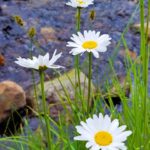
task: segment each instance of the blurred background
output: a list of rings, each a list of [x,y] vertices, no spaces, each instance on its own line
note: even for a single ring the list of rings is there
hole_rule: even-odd
[[[7,80],[9,79],[18,83],[26,89],[32,84],[31,79],[31,74],[30,70],[19,67],[14,62],[18,56],[25,57],[29,57],[29,52],[31,49],[31,42],[27,35],[27,31],[31,26],[35,27],[37,31],[36,40],[39,44],[39,47],[43,49],[42,52],[44,55],[48,51],[51,55],[56,48],[59,52],[63,52],[63,56],[57,64],[63,64],[66,68],[62,71],[70,70],[73,65],[73,57],[69,53],[70,49],[66,47],[66,44],[69,40],[72,34],[76,32],[75,27],[75,19],[76,9],[65,5],[68,0],[4,0],[0,0],[0,50],[1,60],[3,65],[0,66],[0,81]],[[127,28],[124,38],[126,39],[128,48],[131,52],[133,59],[138,54],[139,46],[139,33],[131,28],[131,26],[126,27],[128,23],[133,24],[139,22],[139,11],[136,0],[95,0],[94,4],[87,8],[82,10],[81,30],[92,30],[101,31],[104,35],[104,33],[109,34],[112,38],[112,42],[108,49],[107,53],[102,53],[99,59],[93,60],[93,74],[94,72],[93,81],[96,83],[100,83],[105,74],[110,74],[107,66],[109,65],[108,62],[111,57],[115,60],[114,65],[118,75],[121,76],[125,74],[124,69],[124,57],[125,53],[124,48],[121,43],[117,51],[115,50],[118,43],[125,28]],[[25,23],[25,27],[19,27],[15,22],[13,16],[18,15],[22,17]],[[91,10],[94,10],[96,15],[93,21],[90,20],[89,15]],[[33,55],[37,56],[41,51],[37,48],[33,46]],[[51,70],[47,72],[50,77],[53,77],[54,75]],[[87,69],[83,65],[82,69],[85,74],[87,73]],[[82,55],[81,64],[86,56],[87,55]],[[38,76],[36,76],[36,80],[38,83]]]

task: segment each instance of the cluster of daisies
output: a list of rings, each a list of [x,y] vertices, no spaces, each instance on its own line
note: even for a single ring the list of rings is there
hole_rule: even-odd
[[[67,45],[68,47],[72,47],[72,50],[69,52],[73,55],[83,54],[84,52],[88,52],[93,54],[96,58],[99,58],[99,52],[104,52],[107,50],[107,46],[110,44],[110,40],[111,40],[110,36],[106,34],[102,35],[100,35],[100,32],[90,31],[84,31],[84,33],[78,32],[77,34],[73,34],[71,38],[72,41],[69,41]],[[34,57],[31,59],[27,59],[19,57],[18,59],[14,62],[23,67],[30,68],[38,70],[48,68],[60,68],[63,66],[55,65],[53,64],[61,57],[62,53],[60,53],[56,55],[56,49],[51,59],[50,60],[48,52],[45,56],[38,55],[40,56],[38,57]]]
[[[81,135],[74,137],[74,140],[87,141],[86,145],[86,149],[87,148],[91,150],[126,150],[127,148],[124,143],[129,135],[131,135],[132,131],[125,131],[126,127],[125,125],[119,127],[119,121],[116,119],[112,121],[108,115],[103,116],[100,112],[99,116],[95,115],[94,114],[93,118],[88,118],[85,122],[81,121],[80,125],[76,126],[77,132]],[[83,33],[79,32],[77,34],[73,34],[70,41],[67,44],[67,46],[72,48],[70,52],[70,54],[75,55],[83,54],[85,52],[92,53],[95,58],[99,58],[99,52],[103,52],[107,51],[107,47],[110,43],[111,37],[107,34],[105,34],[101,35],[100,32],[92,31],[88,30],[90,31],[84,31]],[[19,57],[15,63],[23,67],[29,68],[41,71],[43,71],[49,68],[63,68],[63,66],[57,65],[55,65],[55,62],[61,57],[62,53],[56,54],[58,50],[55,50],[50,60],[49,52],[44,56],[39,55],[38,57],[32,57],[31,59],[27,59]],[[66,3],[66,4],[75,8],[84,8],[92,4],[94,0],[70,0],[70,2]]]

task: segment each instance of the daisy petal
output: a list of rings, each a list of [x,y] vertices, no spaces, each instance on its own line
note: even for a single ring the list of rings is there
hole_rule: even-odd
[[[93,54],[95,58],[99,58],[99,52],[103,52],[107,51],[107,47],[110,43],[111,37],[110,39],[109,35],[105,34],[104,35],[100,35],[100,32],[93,31],[89,30],[90,31],[85,30],[83,33],[83,34],[80,32],[76,33],[78,34],[73,34],[71,38],[72,41],[67,42],[67,46],[72,48],[73,49],[69,52],[73,55],[83,54],[85,52],[91,53]]]

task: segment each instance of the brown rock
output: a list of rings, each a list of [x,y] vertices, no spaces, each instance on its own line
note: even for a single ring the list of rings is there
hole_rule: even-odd
[[[137,58],[137,53],[131,50],[127,50],[123,49],[119,51],[119,55],[123,57],[124,58],[126,58],[128,55],[132,60],[136,60]]]
[[[55,30],[51,27],[45,27],[41,28],[41,31],[40,32],[42,36],[44,41],[47,43],[52,41],[56,41],[57,39],[55,34]],[[40,39],[39,41],[41,41]]]
[[[19,110],[19,109],[24,107],[26,104],[26,99],[24,90],[17,84],[11,81],[5,81],[0,83],[0,122],[4,120],[10,116],[13,111]]]
[[[148,43],[150,43],[150,21],[147,25],[147,22],[145,22],[144,25],[145,34],[147,31],[148,37]],[[131,28],[134,30],[132,31],[139,32],[140,32],[141,26],[141,24],[140,23],[137,23],[133,24]]]
[[[3,66],[5,64],[5,60],[4,55],[3,57],[0,53],[0,66]]]

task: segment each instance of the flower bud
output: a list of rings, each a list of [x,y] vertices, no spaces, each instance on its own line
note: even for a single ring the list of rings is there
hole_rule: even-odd
[[[91,10],[89,16],[90,20],[93,21],[94,21],[96,16],[96,12],[93,10]]]
[[[30,27],[28,31],[28,35],[31,39],[32,38],[36,35],[36,31],[35,27]]]
[[[14,16],[15,22],[20,26],[24,26],[24,20],[19,16]]]

